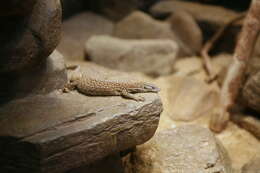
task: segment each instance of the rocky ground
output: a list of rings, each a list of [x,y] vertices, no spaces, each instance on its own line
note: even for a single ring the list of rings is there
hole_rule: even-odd
[[[98,65],[115,70],[128,72],[143,80],[156,84],[161,90],[160,94],[163,104],[164,110],[161,115],[158,129],[154,137],[146,143],[140,146],[123,158],[125,172],[150,173],[173,173],[177,172],[190,173],[208,173],[219,172],[228,173],[232,172],[257,173],[260,169],[259,163],[260,149],[259,135],[260,121],[254,116],[259,114],[259,104],[252,106],[246,107],[245,111],[235,117],[230,121],[226,130],[219,134],[213,134],[208,128],[210,116],[218,111],[219,93],[228,66],[232,61],[232,53],[238,32],[241,27],[241,22],[234,25],[225,33],[221,41],[214,47],[217,54],[212,57],[214,71],[220,74],[218,80],[210,84],[206,83],[207,75],[203,67],[203,63],[199,53],[204,41],[211,37],[214,32],[239,13],[234,11],[217,6],[205,5],[197,3],[172,0],[166,0],[158,3],[151,8],[149,14],[139,11],[130,12],[127,16],[116,22],[92,12],[83,12],[63,21],[63,34],[61,42],[57,49],[65,56],[67,64],[81,63],[87,60]],[[258,41],[254,55],[256,62],[260,62],[258,55],[260,42]],[[161,16],[169,16],[165,18],[161,21]]]

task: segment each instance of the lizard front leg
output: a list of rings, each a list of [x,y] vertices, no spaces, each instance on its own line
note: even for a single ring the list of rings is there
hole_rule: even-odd
[[[62,91],[65,93],[67,93],[75,89],[76,87],[76,83],[72,82],[68,82],[70,83],[67,83],[64,87]]]
[[[135,100],[136,101],[141,101],[142,102],[146,100],[144,98],[139,96],[135,96],[135,95],[130,93],[126,90],[123,90],[120,92],[122,97]]]

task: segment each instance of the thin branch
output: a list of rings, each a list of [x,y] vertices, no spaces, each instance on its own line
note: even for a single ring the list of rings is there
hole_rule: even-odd
[[[236,47],[233,59],[233,62],[230,67],[225,80],[221,91],[220,100],[220,112],[212,116],[210,124],[210,129],[216,132],[221,132],[226,126],[228,122],[230,114],[231,109],[234,105],[237,98],[238,93],[241,86],[243,77],[254,48],[256,40],[259,34],[260,28],[260,0],[253,0],[243,25],[242,31],[238,41]]]
[[[213,36],[213,37],[206,42],[201,50],[201,55],[203,59],[204,66],[207,74],[208,74],[209,78],[208,78],[207,82],[210,83],[216,79],[218,75],[218,74],[215,73],[213,69],[211,59],[209,55],[210,50],[211,50],[216,43],[221,37],[228,28],[238,21],[242,19],[246,16],[246,13],[242,13],[237,16],[233,18],[219,29]]]

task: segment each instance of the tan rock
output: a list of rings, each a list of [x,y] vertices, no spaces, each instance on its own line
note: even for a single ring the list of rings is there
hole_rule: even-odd
[[[175,76],[177,77],[172,77],[170,81],[168,81],[172,84],[171,86],[168,90],[168,96],[167,96],[170,103],[169,111],[171,112],[170,117],[171,119],[180,121],[192,121],[203,115],[204,115],[214,108],[218,101],[218,94],[216,90],[209,86],[204,82],[193,78],[191,77],[179,77]]]
[[[181,38],[182,35],[177,35],[180,33],[174,33],[172,29],[171,24],[167,22],[164,22],[153,19],[148,15],[144,13],[137,11],[135,11],[116,24],[115,28],[114,35],[121,38],[134,39],[169,39],[173,40],[179,45],[180,49],[180,56],[194,55],[195,53],[186,40]],[[177,20],[177,16],[176,19],[173,19],[174,21]],[[188,22],[187,19],[184,23]],[[179,18],[178,20],[184,20]]]
[[[135,71],[142,72],[149,75],[154,76],[165,75],[171,73],[178,51],[178,46],[174,41],[170,40],[160,40],[156,39],[152,40],[145,39],[141,40],[127,39],[120,39],[108,36],[93,36],[87,41],[86,46],[86,52],[89,59],[94,62],[100,65],[113,69],[117,69],[123,71]]]
[[[89,37],[93,35],[108,34],[112,34],[113,28],[114,26],[112,22],[105,18],[93,13],[87,12],[85,12],[72,17],[64,22],[63,25],[62,38],[60,43],[57,48],[64,56],[67,60],[83,60],[84,58],[84,46]]]
[[[191,15],[183,10],[184,11],[177,11],[171,15],[168,19],[168,21],[171,25],[172,30],[184,44],[188,46],[192,51],[193,52],[199,53],[201,49],[203,40],[202,32],[199,26],[196,22],[192,15]]]
[[[186,125],[179,127],[158,132],[151,140],[144,144],[138,147],[136,152],[132,155],[132,159],[134,172],[141,173],[177,173],[181,172],[186,173],[211,173],[216,172],[231,173],[231,163],[228,155],[226,151],[222,145],[214,136],[208,129],[195,125]]]
[[[252,159],[249,163],[245,164],[243,168],[242,169],[242,173],[260,173],[260,157],[255,157],[257,158]]]
[[[192,76],[192,75],[197,73],[203,70],[203,67],[202,62],[200,57],[190,57],[188,58],[178,59],[174,65],[174,69],[175,73],[174,74],[178,76]]]

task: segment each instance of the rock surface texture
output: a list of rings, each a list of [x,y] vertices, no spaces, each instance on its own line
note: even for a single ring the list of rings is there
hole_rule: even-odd
[[[218,102],[218,93],[211,87],[207,85],[203,82],[199,80],[189,77],[180,76],[178,77],[174,77],[168,80],[173,84],[168,90],[168,99],[171,103],[172,104],[169,111],[171,112],[170,118],[177,121],[192,121],[206,114],[215,107],[215,106]]]
[[[162,111],[162,104],[158,95],[149,93],[140,95],[145,98],[145,102],[138,102],[121,98],[116,96],[112,97],[102,97],[86,96],[74,91],[66,94],[56,90],[47,94],[37,94],[17,99],[1,104],[0,115],[0,156],[3,161],[0,167],[3,172],[15,171],[45,173],[59,173],[88,164],[114,153],[117,153],[143,143],[153,136],[158,124],[159,116]],[[107,70],[104,68],[89,64],[81,64],[82,69],[91,71],[90,75],[94,74],[107,79],[114,78],[117,80],[125,80],[129,79],[129,75],[119,75],[122,73]]]
[[[0,57],[2,57],[0,60],[0,73],[22,72],[33,68],[38,62],[38,64],[46,59],[56,47],[60,39],[61,21],[61,8],[59,0],[47,1],[49,0],[44,0],[40,1],[37,1],[34,6],[31,7],[32,9],[31,13],[25,16],[6,16],[2,17],[1,22],[5,24],[0,28]]]
[[[255,74],[251,76],[250,77],[243,88],[243,97],[249,107],[259,112],[260,112],[260,71]]]
[[[180,49],[179,55],[182,56],[190,55],[194,55],[194,50],[190,46],[190,44],[187,44],[186,40],[178,35],[178,33],[175,34],[172,29],[171,23],[159,21],[152,18],[148,15],[142,12],[136,11],[135,11],[117,23],[115,27],[114,36],[127,39],[170,39],[174,41],[179,45]],[[182,21],[187,24],[187,19],[186,21]],[[172,19],[173,21],[178,19]]]
[[[138,173],[181,173],[179,172],[188,173],[211,173],[216,172],[227,173],[231,173],[231,163],[228,155],[226,151],[221,144],[208,129],[200,127],[196,125],[186,125],[179,127],[158,132],[152,139],[143,145],[139,147],[137,147],[137,151],[133,154],[132,159],[133,164],[134,162],[134,171]]]
[[[105,34],[107,35],[112,34],[114,26],[112,22],[105,18],[96,14],[89,12],[85,12],[72,17],[64,22],[63,24],[62,33],[62,38],[60,43],[57,48],[64,56],[66,60],[83,60],[84,58],[84,48],[85,42],[91,37],[89,36],[96,35]]]
[[[138,71],[153,76],[166,75],[172,72],[173,66],[174,63],[179,50],[175,42],[171,40],[161,39],[148,39],[140,40],[120,39],[108,36],[93,36],[87,41],[86,46],[86,52],[88,59],[98,64],[112,69],[116,69],[124,71]]]
[[[244,166],[242,169],[242,173],[259,173],[260,171],[260,158],[258,157],[255,158],[250,161],[250,162],[245,165]]]

